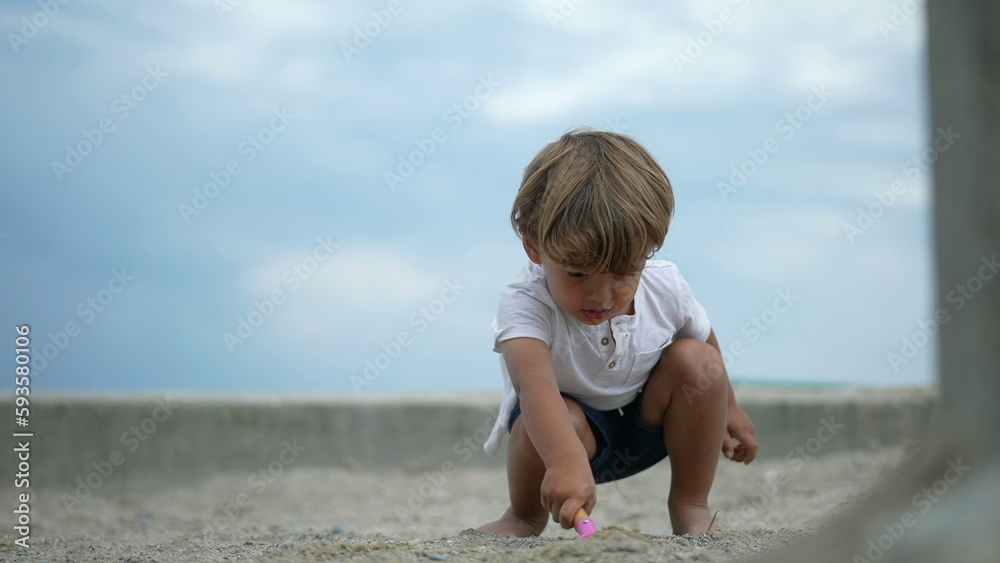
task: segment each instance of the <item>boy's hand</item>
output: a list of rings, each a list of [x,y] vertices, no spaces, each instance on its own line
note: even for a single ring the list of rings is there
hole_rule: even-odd
[[[734,403],[730,403],[728,409],[727,426],[723,444],[723,453],[729,459],[746,464],[751,463],[756,456],[758,447],[756,434],[753,423],[744,411]],[[737,443],[734,446],[734,439]]]
[[[587,512],[591,512],[596,502],[596,485],[588,463],[585,459],[581,462],[569,462],[554,464],[547,469],[541,485],[541,503],[552,515],[553,521],[558,522],[564,528],[568,529],[573,527],[575,514],[580,508],[584,508]]]

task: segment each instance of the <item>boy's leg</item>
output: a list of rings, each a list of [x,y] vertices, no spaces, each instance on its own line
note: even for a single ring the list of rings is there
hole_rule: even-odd
[[[511,505],[500,519],[479,527],[481,531],[524,537],[541,534],[551,517],[541,503],[540,489],[545,473],[544,463],[532,444],[523,423],[523,418],[518,418],[511,430],[507,451],[507,471],[509,492]],[[587,418],[577,403],[564,398],[572,424],[586,451],[589,459],[593,459],[596,452],[596,441]]]
[[[728,380],[721,355],[714,347],[697,339],[681,339],[667,348],[654,368],[645,387],[639,418],[641,424],[650,428],[662,427],[664,439],[671,464],[672,475],[668,503],[674,534],[707,532],[712,519],[708,506],[708,496],[713,482],[726,428],[728,397]]]

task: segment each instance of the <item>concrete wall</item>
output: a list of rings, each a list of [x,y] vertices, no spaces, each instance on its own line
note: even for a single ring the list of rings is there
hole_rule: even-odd
[[[294,467],[343,466],[362,469],[395,467],[416,471],[439,470],[446,461],[461,466],[502,466],[504,457],[488,458],[480,449],[494,420],[500,397],[492,394],[404,395],[293,395],[168,393],[164,394],[75,394],[36,392],[31,397],[31,486],[76,486],[76,479],[103,472],[100,480],[126,486],[197,478],[220,472],[250,473],[294,459]],[[757,426],[763,457],[786,456],[797,447],[822,453],[892,444],[920,438],[930,424],[937,394],[930,389],[847,391],[813,391],[740,389],[737,396]],[[13,416],[0,418],[5,443],[13,444],[12,433],[25,430],[14,426]],[[0,455],[0,475],[13,476],[16,472],[14,454]],[[13,396],[7,393],[0,400],[13,405]]]

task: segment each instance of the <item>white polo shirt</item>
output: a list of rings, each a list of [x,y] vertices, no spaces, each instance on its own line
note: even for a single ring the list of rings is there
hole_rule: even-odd
[[[494,351],[501,352],[500,343],[514,338],[529,337],[544,341],[550,348],[560,391],[598,410],[610,410],[627,405],[636,398],[664,349],[679,338],[708,339],[711,329],[706,313],[673,263],[660,260],[649,260],[643,270],[634,300],[636,314],[617,316],[599,325],[584,324],[556,304],[549,291],[542,266],[529,261],[522,271],[501,290],[497,315],[493,322],[495,336]],[[495,455],[507,430],[509,415],[517,400],[506,365],[500,356],[504,382],[504,394],[497,420],[484,448],[489,455]]]

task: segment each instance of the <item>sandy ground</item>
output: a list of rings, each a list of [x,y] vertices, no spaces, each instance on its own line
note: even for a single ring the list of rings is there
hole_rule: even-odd
[[[748,467],[721,460],[711,501],[721,523],[729,530],[692,536],[671,536],[665,501],[670,475],[667,461],[623,482],[601,485],[593,518],[602,532],[585,540],[575,541],[575,533],[551,524],[540,538],[517,539],[476,532],[470,528],[499,516],[506,506],[506,482],[503,470],[459,467],[447,475],[436,468],[423,471],[376,471],[304,468],[289,469],[271,483],[237,471],[177,487],[100,489],[69,512],[63,504],[65,491],[37,491],[32,498],[31,549],[15,547],[9,526],[0,537],[0,561],[77,561],[174,562],[243,560],[269,562],[295,562],[340,559],[363,561],[735,561],[778,548],[818,529],[826,519],[860,499],[906,458],[906,453],[898,448],[878,451],[835,453],[806,461],[800,458],[759,460]],[[0,489],[0,499],[14,499],[13,489]]]

